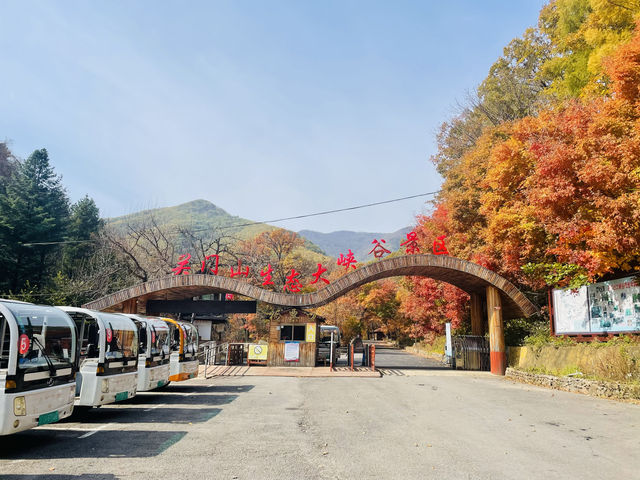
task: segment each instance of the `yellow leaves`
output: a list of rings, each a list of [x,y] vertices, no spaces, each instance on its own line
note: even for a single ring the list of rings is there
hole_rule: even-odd
[[[608,0],[589,0],[590,5],[592,12],[593,21],[601,25],[620,26],[627,25],[633,22],[634,18],[634,14],[640,10],[636,0],[618,0],[614,1]]]
[[[608,81],[603,62],[620,45],[628,41],[634,28],[635,17],[640,11],[640,4],[634,0],[554,0],[540,12],[540,27],[551,39],[553,54],[541,66],[541,77],[552,83],[548,92],[560,99],[571,97],[582,97],[591,98],[608,92]]]

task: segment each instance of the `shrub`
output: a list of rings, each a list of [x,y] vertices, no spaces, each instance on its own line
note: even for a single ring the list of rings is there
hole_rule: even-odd
[[[640,355],[637,351],[635,352],[630,351],[628,347],[618,341],[618,348],[615,348],[616,343],[610,344],[610,348],[600,348],[596,345],[589,345],[588,348],[594,349],[594,354],[589,356],[591,360],[584,370],[588,370],[586,373],[593,376],[598,379],[621,382],[631,382],[640,381]]]

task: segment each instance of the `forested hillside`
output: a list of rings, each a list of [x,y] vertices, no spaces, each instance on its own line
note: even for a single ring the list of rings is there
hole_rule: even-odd
[[[249,240],[265,232],[272,232],[280,228],[267,224],[257,222],[232,215],[207,200],[199,199],[176,206],[150,209],[118,217],[105,219],[106,225],[118,232],[126,232],[131,225],[137,225],[150,219],[162,227],[176,232],[189,231],[195,234],[205,235],[209,232],[218,232],[222,235],[240,240]],[[323,253],[323,250],[309,240],[303,246],[314,253]],[[189,247],[188,245],[178,244],[177,246]]]
[[[188,228],[195,231],[215,230],[224,229],[228,234],[243,238],[251,238],[257,234],[278,228],[265,224],[255,223],[250,220],[231,215],[223,209],[206,200],[199,199],[176,206],[148,209],[122,216],[105,219],[108,225],[119,231],[125,231],[130,224],[137,224],[147,218],[152,217],[156,220],[158,224],[172,229]]]

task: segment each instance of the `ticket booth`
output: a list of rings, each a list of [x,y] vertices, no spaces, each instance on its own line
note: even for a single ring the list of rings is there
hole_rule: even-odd
[[[268,357],[267,366],[312,367],[316,366],[317,351],[318,325],[321,321],[320,317],[311,315],[303,310],[293,309],[281,313],[277,318],[273,318],[270,323],[269,336]]]

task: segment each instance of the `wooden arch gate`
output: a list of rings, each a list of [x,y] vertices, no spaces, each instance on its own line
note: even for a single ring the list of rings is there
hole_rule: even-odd
[[[83,305],[86,308],[105,311],[133,313],[146,313],[146,302],[153,300],[180,300],[213,293],[234,293],[278,306],[308,308],[318,307],[328,303],[357,287],[379,279],[396,276],[425,276],[452,284],[470,294],[472,331],[473,335],[483,335],[487,324],[490,338],[491,373],[503,375],[506,369],[506,353],[504,337],[503,320],[530,316],[537,312],[537,308],[511,283],[499,275],[479,265],[453,257],[441,255],[420,254],[386,258],[354,270],[316,292],[303,294],[290,294],[271,291],[234,278],[199,274],[162,277],[127,288]]]

